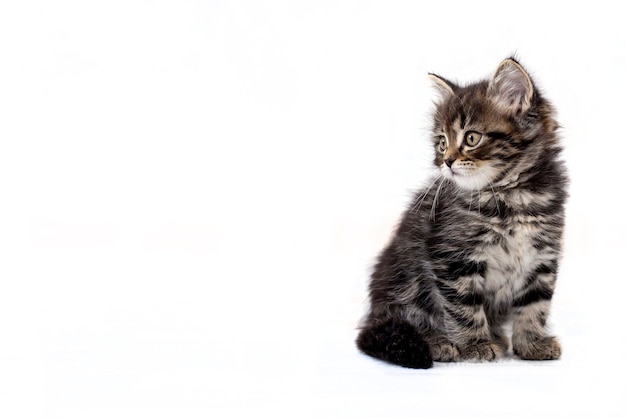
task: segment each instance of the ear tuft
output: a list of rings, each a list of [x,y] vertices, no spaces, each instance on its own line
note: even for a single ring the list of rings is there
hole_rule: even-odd
[[[498,67],[494,75],[489,84],[488,93],[494,100],[496,104],[506,112],[512,115],[517,115],[525,113],[530,107],[533,99],[534,91],[533,84],[528,74],[518,62],[511,58],[503,61]]]
[[[457,87],[452,83],[445,79],[433,73],[429,73],[429,78],[431,79],[433,86],[436,90],[442,100],[444,100],[450,96],[454,95]]]

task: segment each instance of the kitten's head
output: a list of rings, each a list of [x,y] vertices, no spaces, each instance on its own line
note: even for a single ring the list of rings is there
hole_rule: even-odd
[[[554,119],[552,107],[540,95],[526,70],[513,57],[502,61],[491,79],[462,87],[434,74],[429,74],[440,95],[434,116],[433,140],[436,151],[435,164],[440,168],[442,175],[463,189],[474,190],[504,186],[518,181],[520,175],[539,163],[540,158],[547,152],[559,151],[555,132],[558,125]]]

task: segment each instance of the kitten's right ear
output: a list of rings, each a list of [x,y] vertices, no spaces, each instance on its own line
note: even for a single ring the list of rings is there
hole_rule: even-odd
[[[455,94],[456,85],[445,79],[433,73],[429,73],[429,78],[431,79],[433,86],[436,90],[442,100],[444,100],[451,96]]]

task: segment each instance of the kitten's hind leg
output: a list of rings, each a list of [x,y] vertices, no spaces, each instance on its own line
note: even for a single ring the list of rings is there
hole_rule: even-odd
[[[398,365],[409,368],[424,369],[432,367],[433,361],[428,344],[423,337],[414,326],[403,320],[389,319],[384,322],[365,326],[360,332],[356,342],[359,349],[367,355]]]

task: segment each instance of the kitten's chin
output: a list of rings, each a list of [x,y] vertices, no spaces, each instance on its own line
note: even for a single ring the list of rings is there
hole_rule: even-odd
[[[494,176],[493,170],[487,167],[480,169],[467,170],[451,168],[444,164],[440,167],[443,175],[446,179],[450,180],[462,189],[472,191],[482,190],[489,187]]]

